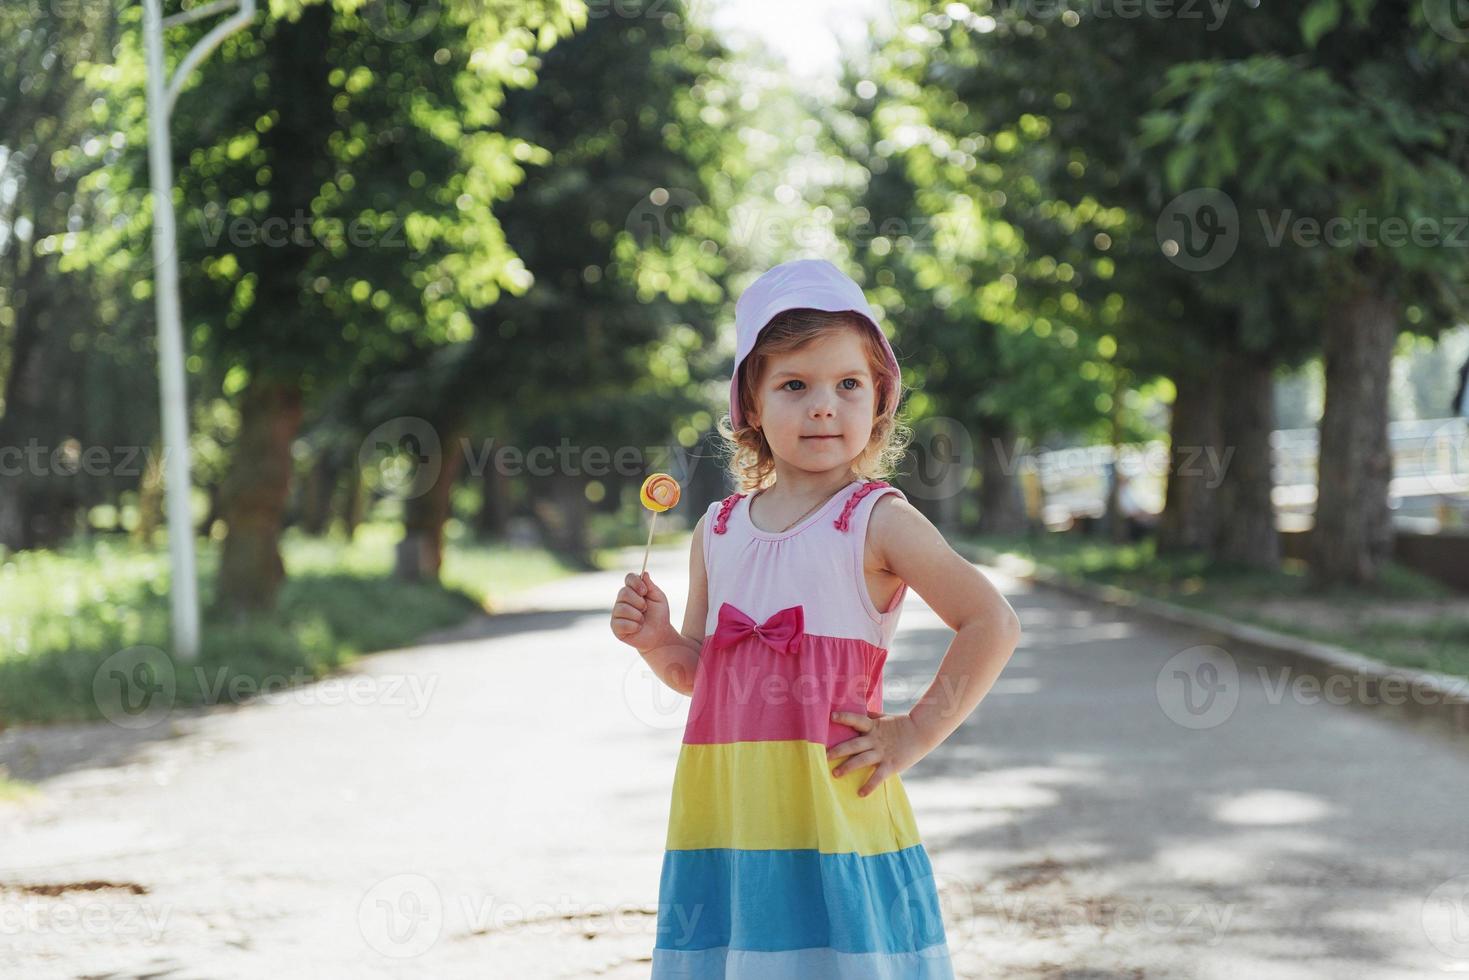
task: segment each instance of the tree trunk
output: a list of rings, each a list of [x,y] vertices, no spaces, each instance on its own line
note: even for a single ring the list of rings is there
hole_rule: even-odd
[[[444,526],[452,512],[452,489],[463,467],[464,452],[444,451],[436,481],[422,493],[404,500],[404,535],[397,545],[394,577],[404,581],[437,581],[442,567]],[[445,447],[462,446],[462,435],[449,427],[439,427],[439,431],[451,435],[442,442]]]
[[[1212,542],[1212,557],[1218,561],[1264,569],[1275,569],[1279,566],[1280,546],[1271,494],[1273,486],[1270,436],[1273,428],[1273,371],[1269,354],[1231,351],[1222,355],[1218,374],[1231,380],[1231,394],[1219,400],[1219,431],[1223,446],[1234,451],[1218,488],[1215,514],[1217,519]]]
[[[138,522],[133,533],[134,539],[146,547],[151,545],[163,519],[165,484],[161,441],[155,440],[151,446],[139,484],[138,493]]]
[[[487,540],[503,540],[506,536],[509,517],[508,481],[505,475],[500,473],[491,459],[485,461],[481,475],[482,502],[475,519],[475,525],[478,535]]]
[[[1392,527],[1387,497],[1393,468],[1388,435],[1388,395],[1392,352],[1397,333],[1397,304],[1390,296],[1364,287],[1330,310],[1323,341],[1326,394],[1320,429],[1318,464],[1318,495],[1310,541],[1311,578],[1318,584],[1335,583],[1373,583],[1392,550]]]
[[[1024,503],[1028,534],[1033,537],[1044,534],[1046,530],[1045,515],[1047,496],[1038,458],[1034,455],[1030,455],[1020,463],[1019,476]]]
[[[198,535],[207,539],[213,539],[215,526],[222,519],[222,490],[219,482],[211,482],[204,488],[208,500],[206,516],[195,531]]]
[[[21,449],[25,461],[5,460],[3,470],[19,468],[20,478],[0,478],[0,493],[10,484],[14,516],[9,523],[20,528],[18,548],[56,548],[77,529],[83,497],[81,483],[88,479],[77,458],[63,449],[74,439],[83,453],[89,444],[83,365],[70,345],[78,339],[76,329],[48,297],[27,303],[24,318],[31,326],[22,331],[17,327],[11,378],[3,392],[5,416],[0,423],[0,445]],[[42,291],[51,288],[34,280],[48,267],[33,263],[27,283],[18,284],[22,293],[30,286]]]
[[[1207,549],[1215,533],[1215,503],[1220,469],[1230,466],[1232,454],[1220,434],[1220,386],[1218,372],[1207,370],[1179,377],[1170,423],[1170,454],[1164,509],[1160,517],[1156,553],[1160,555]]]
[[[217,604],[236,613],[272,609],[285,572],[278,545],[292,474],[291,445],[302,421],[302,393],[295,383],[252,379],[242,398],[239,438],[222,491],[222,514],[228,528],[220,561]]]
[[[356,529],[363,519],[364,511],[363,487],[360,464],[357,459],[353,458],[347,468],[346,478],[338,500],[338,516],[342,524],[346,540],[350,543],[354,538]]]
[[[1026,529],[1025,509],[1017,478],[1018,455],[1017,448],[1018,440],[1013,424],[1003,419],[981,420],[978,452],[981,473],[979,531],[983,534],[1022,534]]]
[[[594,568],[587,539],[586,528],[587,504],[584,489],[584,478],[558,472],[544,479],[550,490],[550,500],[542,499],[532,491],[531,498],[532,513],[551,549],[577,566],[590,570]]]
[[[1109,442],[1112,453],[1112,464],[1108,472],[1110,477],[1106,492],[1103,523],[1110,541],[1115,544],[1122,544],[1129,540],[1128,518],[1121,512],[1121,487],[1125,478],[1121,465],[1124,430],[1122,413],[1128,372],[1121,368],[1114,368],[1111,392],[1111,409],[1109,415]]]
[[[322,537],[329,528],[331,516],[331,502],[339,479],[340,467],[334,446],[328,445],[320,451],[311,469],[302,494],[301,505],[301,527],[305,533],[314,537]]]
[[[222,491],[222,516],[228,528],[220,560],[217,605],[242,613],[273,608],[284,573],[278,542],[289,505],[293,464],[291,445],[301,426],[304,400],[300,384],[286,370],[272,375],[270,366],[276,364],[275,339],[341,328],[338,323],[322,322],[319,308],[303,305],[303,291],[314,276],[313,248],[293,229],[281,243],[249,250],[257,285],[254,310],[277,321],[255,338],[243,337],[232,343],[251,377],[241,400],[240,435]],[[266,219],[291,225],[297,216],[313,214],[313,202],[329,172],[326,126],[330,119],[329,48],[334,12],[323,4],[303,5],[297,18],[275,20],[258,53],[260,68],[292,96],[275,105],[274,123],[260,133],[260,148],[271,172]],[[321,352],[315,341],[279,353],[287,361]]]
[[[0,444],[7,452],[0,454],[0,545],[13,551],[47,546],[51,538],[37,514],[38,507],[45,502],[44,485],[51,466],[51,449],[39,435],[39,421],[46,410],[44,395],[46,373],[43,354],[41,314],[46,305],[44,296],[21,308],[12,332],[8,378],[1,389]],[[35,437],[37,452],[32,452],[29,443]]]

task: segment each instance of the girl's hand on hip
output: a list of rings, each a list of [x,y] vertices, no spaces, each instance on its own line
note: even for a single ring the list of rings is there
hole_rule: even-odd
[[[887,777],[907,770],[927,753],[916,725],[908,714],[886,714],[869,711],[865,714],[853,712],[834,712],[832,720],[848,725],[862,734],[827,748],[827,760],[847,759],[832,771],[835,778],[852,769],[867,766],[876,766],[868,780],[857,793],[864,797],[877,788]]]

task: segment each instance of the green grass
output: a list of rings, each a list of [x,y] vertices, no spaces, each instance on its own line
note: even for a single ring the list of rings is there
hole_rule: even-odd
[[[8,778],[4,773],[4,768],[0,766],[0,804],[22,802],[38,795],[32,784]]]
[[[446,553],[440,579],[445,588],[461,591],[492,611],[498,598],[573,574],[575,570],[544,549],[480,545],[470,540],[459,521],[451,521],[446,531]],[[396,544],[402,529],[393,522],[361,525],[349,547],[341,538],[315,539],[292,533],[286,534],[283,547],[288,574],[343,574],[372,578],[390,575]]]
[[[1131,590],[1155,598],[1312,639],[1332,643],[1396,665],[1469,677],[1469,614],[1442,614],[1432,610],[1462,596],[1435,580],[1398,564],[1387,564],[1374,588],[1339,586],[1314,589],[1301,562],[1288,561],[1275,572],[1217,564],[1197,555],[1156,557],[1152,540],[1117,546],[1072,535],[1050,534],[1034,538],[1019,536],[982,536],[969,539],[975,545],[1028,558],[1072,577]],[[1402,617],[1411,602],[1427,607],[1422,616]],[[1458,605],[1469,609],[1469,599]]]
[[[59,551],[19,552],[0,564],[0,725],[105,718],[92,686],[105,660],[121,651],[141,646],[159,651],[143,668],[155,680],[158,666],[170,671],[175,687],[172,704],[187,706],[214,702],[234,684],[247,691],[323,677],[362,653],[405,645],[430,631],[455,624],[511,593],[570,573],[543,550],[481,545],[451,536],[441,583],[401,583],[390,578],[395,541],[402,531],[391,525],[363,525],[351,546],[339,539],[317,540],[289,531],[281,543],[288,575],[273,613],[244,622],[216,618],[210,609],[218,560],[218,543],[200,542],[199,570],[205,614],[204,637],[197,665],[168,663],[169,570],[167,550],[143,548],[118,538],[78,541]]]

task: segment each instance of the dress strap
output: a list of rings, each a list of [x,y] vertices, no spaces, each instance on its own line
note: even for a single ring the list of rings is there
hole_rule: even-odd
[[[877,488],[892,486],[888,482],[880,480],[873,480],[865,483],[851,493],[838,519],[834,520],[834,526],[839,530],[844,532],[848,530],[852,513],[863,498]]]
[[[728,519],[732,510],[739,500],[747,494],[736,492],[723,499],[713,527],[713,533],[722,534],[726,532]]]

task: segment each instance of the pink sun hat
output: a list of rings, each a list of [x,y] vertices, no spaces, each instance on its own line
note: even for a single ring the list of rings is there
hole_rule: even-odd
[[[773,318],[786,310],[804,308],[833,312],[855,312],[865,319],[879,340],[889,367],[896,377],[901,374],[898,361],[859,285],[830,262],[822,259],[798,259],[779,264],[766,271],[741,293],[736,304],[736,351],[730,391],[730,417],[735,430],[745,424],[739,403],[740,367],[754,347],[760,334]],[[886,384],[879,393],[881,404],[885,403],[889,414],[897,408]]]

